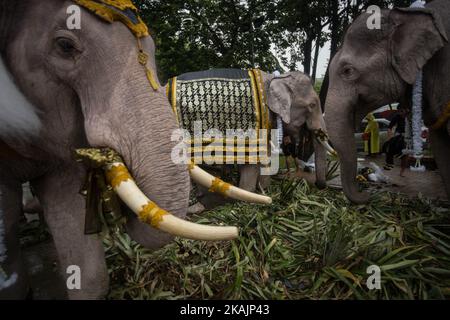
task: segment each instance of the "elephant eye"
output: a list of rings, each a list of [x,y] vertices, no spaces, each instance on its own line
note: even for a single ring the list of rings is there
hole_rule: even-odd
[[[58,49],[62,54],[67,55],[72,55],[78,51],[76,46],[73,40],[72,39],[60,37],[56,39],[56,45]]]
[[[348,65],[343,67],[341,73],[344,78],[351,80],[355,79],[357,76],[357,72],[355,68],[351,66]]]

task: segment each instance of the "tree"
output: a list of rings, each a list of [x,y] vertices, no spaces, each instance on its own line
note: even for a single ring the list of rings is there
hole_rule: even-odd
[[[345,31],[354,19],[370,5],[375,4],[381,7],[398,6],[408,6],[411,0],[195,0],[136,0],[144,20],[149,26],[157,47],[156,54],[159,76],[163,82],[169,78],[187,72],[216,68],[245,68],[258,67],[267,71],[283,70],[283,66],[290,70],[298,70],[301,63],[305,73],[310,74],[314,82],[316,78],[319,53],[324,44],[329,41],[331,45],[330,61],[339,48]],[[326,96],[328,81],[326,76],[323,82],[321,96],[323,103]]]
[[[142,17],[149,26],[157,46],[156,56],[160,78],[164,81],[173,76],[188,72],[213,68],[243,68],[260,67],[269,71],[279,68],[279,62],[271,52],[271,37],[267,30],[267,26],[273,11],[273,1],[205,0],[190,0],[186,1],[174,0],[170,1],[154,0],[135,1],[141,12]]]
[[[274,25],[274,41],[276,44],[277,52],[282,58],[283,63],[291,70],[296,70],[298,63],[302,63],[304,73],[311,75],[314,80],[317,67],[317,60],[320,48],[325,44],[326,37],[322,30],[329,24],[326,18],[327,3],[319,0],[312,1],[302,0],[280,0],[277,4],[277,13],[278,19]],[[312,51],[315,43],[315,51]]]

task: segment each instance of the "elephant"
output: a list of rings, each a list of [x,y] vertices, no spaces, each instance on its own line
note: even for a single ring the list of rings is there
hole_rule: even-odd
[[[68,281],[74,266],[80,269],[80,285],[66,293],[68,299],[97,299],[106,296],[109,281],[100,234],[85,234],[86,200],[79,192],[85,180],[88,168],[74,159],[75,148],[88,155],[92,148],[102,149],[101,157],[108,158],[108,165],[103,167],[109,182],[123,202],[140,218],[130,215],[125,229],[134,240],[151,249],[156,249],[168,243],[176,236],[200,240],[228,240],[238,237],[238,228],[204,226],[185,221],[190,191],[189,171],[193,179],[211,185],[214,178],[194,165],[173,162],[172,151],[176,144],[171,139],[173,131],[179,128],[156,75],[155,44],[131,1],[40,0],[0,0],[0,267],[0,299],[21,299],[27,296],[29,285],[20,250],[18,235],[18,226],[22,205],[22,183],[29,181],[40,202],[57,251],[62,278]],[[261,196],[252,194],[231,186],[226,193],[230,197],[261,200]],[[79,8],[80,27],[70,28],[66,19]]]
[[[433,128],[430,135],[431,146],[448,195],[450,196],[450,166],[448,162],[450,155],[450,124],[448,120],[448,103],[450,99],[450,81],[448,77],[450,70],[450,47],[448,43],[448,35],[450,31],[450,2],[446,0],[435,0],[428,3],[425,8],[395,8],[391,10],[381,10],[381,28],[368,28],[368,19],[374,18],[366,12],[355,20],[346,33],[342,46],[333,59],[329,67],[330,83],[325,105],[325,120],[333,145],[340,157],[342,185],[345,196],[354,203],[364,204],[371,198],[365,191],[360,191],[356,182],[357,170],[357,159],[354,133],[356,128],[367,114],[388,103],[400,102],[410,108],[412,104],[412,86],[415,82],[420,70],[423,69],[423,117],[426,125]]]
[[[213,69],[205,71],[192,72],[170,79],[166,87],[167,94],[182,127],[191,127],[194,121],[213,122],[218,126],[223,126],[234,130],[243,129],[237,125],[230,112],[241,112],[241,117],[245,117],[248,96],[244,94],[238,95],[231,83],[241,80],[260,79],[268,109],[268,120],[271,128],[277,128],[281,123],[284,136],[290,136],[295,144],[300,144],[301,129],[304,125],[315,135],[314,144],[316,167],[316,185],[321,188],[326,188],[327,152],[334,152],[327,139],[326,128],[322,113],[320,100],[313,87],[310,78],[302,72],[295,71],[279,75],[270,74],[259,70]],[[249,191],[255,191],[259,182],[264,186],[268,185],[267,179],[260,174],[261,164],[246,164],[239,165],[240,176],[239,187]],[[219,118],[225,113],[224,119],[218,121],[208,120],[212,116],[208,113],[218,106],[219,110],[213,114]],[[214,80],[219,82],[217,92],[212,89]],[[208,123],[206,130],[211,128],[212,124]],[[242,127],[248,123],[241,123]],[[179,82],[185,83],[181,86]]]

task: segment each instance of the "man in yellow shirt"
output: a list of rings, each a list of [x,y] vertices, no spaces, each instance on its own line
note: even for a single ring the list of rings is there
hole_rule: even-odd
[[[365,118],[368,120],[368,124],[366,128],[364,133],[365,139],[365,151],[369,156],[376,155],[380,153],[379,127],[378,123],[372,113],[371,113]]]

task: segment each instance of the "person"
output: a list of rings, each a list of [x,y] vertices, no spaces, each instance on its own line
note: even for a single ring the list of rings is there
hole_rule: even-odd
[[[388,133],[392,138],[386,143],[384,147],[386,155],[386,163],[384,167],[385,170],[392,170],[394,167],[394,158],[398,157],[402,159],[402,169],[404,166],[405,158],[407,155],[403,153],[403,152],[406,147],[405,139],[404,137],[406,125],[406,120],[408,113],[407,109],[401,108],[398,112],[393,118],[390,123]],[[400,173],[403,174],[404,170]]]
[[[365,130],[364,134],[365,138],[364,137],[365,143],[365,151],[368,155],[369,156],[373,156],[377,155],[380,151],[379,129],[379,125],[374,116],[371,112],[366,118],[368,120],[368,124]]]

